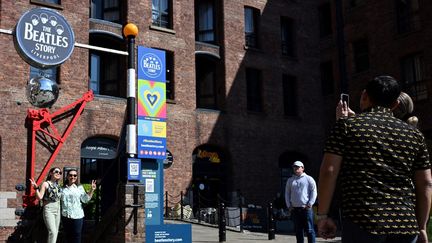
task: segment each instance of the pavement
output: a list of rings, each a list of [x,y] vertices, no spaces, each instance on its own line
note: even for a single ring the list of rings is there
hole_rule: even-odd
[[[231,243],[265,243],[263,242],[272,243],[296,243],[295,235],[289,234],[276,234],[274,240],[268,240],[268,233],[260,233],[247,231],[239,232],[232,230],[226,229],[226,241],[224,242]],[[219,243],[219,232],[218,228],[211,225],[200,224],[191,222],[192,228],[192,243]],[[316,243],[340,243],[342,238],[338,237],[332,240],[325,240],[321,238],[316,238]],[[188,222],[174,220],[165,220],[165,224],[184,224]],[[307,238],[305,236],[305,242],[307,242]]]

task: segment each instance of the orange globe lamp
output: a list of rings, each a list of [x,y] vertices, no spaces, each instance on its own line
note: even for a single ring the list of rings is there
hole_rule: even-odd
[[[129,37],[129,36],[136,37],[138,34],[138,28],[135,24],[129,23],[123,28],[123,32],[124,36]]]

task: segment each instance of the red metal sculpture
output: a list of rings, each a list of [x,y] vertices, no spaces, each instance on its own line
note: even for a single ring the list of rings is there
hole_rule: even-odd
[[[39,186],[42,183],[55,159],[69,134],[71,133],[73,127],[83,111],[86,105],[86,103],[93,100],[93,91],[91,90],[84,94],[81,98],[70,104],[51,114],[49,112],[45,107],[39,110],[31,109],[28,110],[27,119],[31,126],[32,131],[31,136],[30,172],[29,174],[30,178],[35,178],[36,158],[36,141],[38,132],[58,142],[54,146],[54,150],[42,170],[36,181]],[[35,195],[34,187],[28,186],[25,194],[23,197],[23,207],[35,206],[39,203]],[[71,114],[72,113],[73,117],[63,133],[64,134],[60,134],[53,121],[61,120],[67,114]]]

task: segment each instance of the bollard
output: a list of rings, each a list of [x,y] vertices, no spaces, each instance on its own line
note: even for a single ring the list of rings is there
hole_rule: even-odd
[[[243,214],[242,203],[240,199],[239,204],[239,214],[240,226],[239,224],[240,228],[240,232],[243,232],[243,222],[244,224]]]
[[[165,202],[165,216],[167,219],[169,215],[168,212],[169,214],[168,205],[168,191],[166,191],[165,194],[166,195]]]
[[[198,211],[197,209],[198,222],[201,223],[201,198],[199,190],[198,193]]]
[[[219,242],[225,242],[226,240],[226,222],[225,211],[225,207],[224,203],[220,203],[219,210]]]
[[[180,197],[181,195],[180,199],[181,213],[181,220],[185,219],[184,218],[183,205],[183,191],[181,191]]]
[[[268,240],[272,240],[275,239],[275,224],[273,216],[273,207],[272,203],[269,203],[268,210],[267,209],[268,217]]]

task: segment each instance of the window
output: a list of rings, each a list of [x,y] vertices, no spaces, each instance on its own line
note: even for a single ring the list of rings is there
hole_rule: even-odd
[[[107,52],[91,50],[90,53],[90,59],[89,76],[90,78],[89,87],[95,94],[126,98],[126,72],[122,70],[126,70],[126,57]],[[117,50],[123,50],[125,49],[121,40],[117,40],[116,38],[105,35],[98,34],[90,35],[90,44],[98,43],[99,46]]]
[[[334,84],[333,67],[333,63],[332,61],[328,61],[320,64],[321,85],[322,93],[324,95],[334,94]]]
[[[405,33],[417,30],[420,28],[420,24],[419,7],[418,0],[396,0],[397,23],[397,29],[399,34]]]
[[[256,69],[251,68],[247,68],[246,71],[246,75],[247,97],[247,110],[257,112],[262,112],[263,110],[262,96],[261,89],[262,91],[261,75],[261,71]]]
[[[170,0],[152,0],[152,25],[169,29],[172,29],[172,1]]]
[[[284,114],[286,116],[297,116],[297,82],[296,77],[289,75],[283,75],[282,79],[283,83],[282,82],[283,90]]]
[[[197,32],[196,36],[198,41],[210,43],[214,43],[215,41],[215,21],[214,4],[213,0],[206,0],[202,1],[198,1],[198,12],[197,25],[196,30],[197,28]]]
[[[294,56],[294,32],[293,21],[291,18],[285,17],[281,17],[281,50],[283,55],[290,56]]]
[[[259,47],[258,38],[258,32],[259,34],[258,25],[259,11],[260,10],[249,7],[245,7],[244,9],[245,27],[245,45],[248,47],[258,48]]]
[[[217,94],[216,90],[217,84],[216,85],[217,75],[217,62],[210,57],[206,55],[198,55],[196,58],[196,88],[197,108],[214,109],[218,109],[217,102]]]
[[[404,81],[404,85],[407,92],[414,100],[422,100],[428,98],[428,93],[427,86],[425,80],[424,66],[423,59],[423,54],[415,54],[402,58],[401,62],[402,76]]]
[[[332,34],[332,23],[331,6],[329,2],[320,6],[318,10],[319,10],[319,17],[320,33],[320,37],[325,37]]]
[[[369,68],[369,51],[368,44],[367,40],[360,40],[353,43],[353,47],[354,63],[355,66],[354,69],[356,73],[368,70]]]
[[[121,11],[120,1],[118,0],[91,0],[91,18],[99,19],[117,23],[121,23]]]
[[[166,55],[166,98],[170,100],[174,100],[175,99],[174,90],[174,56],[173,52],[167,51],[165,49]]]
[[[30,79],[35,78],[33,77],[41,76],[49,79],[56,82],[57,83],[59,83],[58,74],[58,68],[56,67],[45,69],[41,69],[31,66],[30,67]]]

